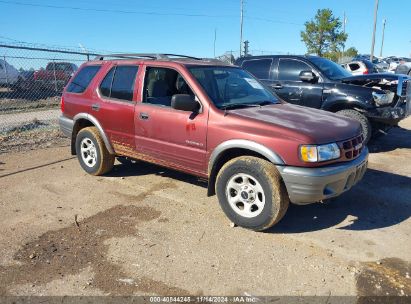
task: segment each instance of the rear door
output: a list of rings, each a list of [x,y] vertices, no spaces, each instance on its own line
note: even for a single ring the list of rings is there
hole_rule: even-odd
[[[258,59],[254,59],[244,60],[242,63],[242,68],[246,70],[252,74],[257,78],[263,82],[267,84],[269,84],[271,80],[272,76],[272,69],[273,59],[271,58],[256,58]]]
[[[278,67],[274,73],[274,80],[271,87],[276,94],[285,101],[295,104],[316,108],[320,108],[322,103],[322,95],[323,85],[317,71],[312,66],[301,60],[293,58],[280,58],[278,62]],[[314,72],[317,76],[318,81],[312,82],[304,82],[300,79],[299,75],[301,71],[306,71],[308,70]]]
[[[138,64],[110,64],[106,70],[105,75],[99,84],[96,94],[97,95],[91,106],[91,114],[96,117],[103,127],[112,144],[115,151],[120,154],[128,154],[133,153],[135,149],[134,130],[134,118],[135,102],[138,92],[136,89],[137,73],[139,68]]]

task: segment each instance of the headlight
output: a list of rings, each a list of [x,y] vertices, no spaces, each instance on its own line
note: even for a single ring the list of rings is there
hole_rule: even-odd
[[[336,143],[330,143],[332,144],[320,145],[304,145],[300,146],[300,158],[305,162],[319,162],[337,159],[340,157],[340,149]]]
[[[377,105],[384,105],[389,104],[392,102],[394,93],[390,92],[388,93],[384,93],[372,92],[372,94],[373,98]]]

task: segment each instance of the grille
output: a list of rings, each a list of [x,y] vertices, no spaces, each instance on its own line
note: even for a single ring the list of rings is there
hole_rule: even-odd
[[[363,135],[359,135],[361,136],[358,136],[343,142],[339,145],[342,151],[342,156],[347,160],[351,160],[357,158],[361,153],[364,147],[363,143],[364,139]]]

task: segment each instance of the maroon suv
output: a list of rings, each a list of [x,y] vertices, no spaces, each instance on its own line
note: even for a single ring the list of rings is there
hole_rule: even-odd
[[[368,150],[363,144],[360,124],[354,120],[326,112],[285,103],[268,90],[256,79],[243,69],[216,61],[183,56],[158,54],[130,54],[126,55],[109,55],[116,60],[108,60],[102,56],[84,64],[65,88],[61,101],[62,114],[59,120],[62,132],[71,137],[71,153],[76,154],[83,169],[93,175],[101,175],[111,171],[116,157],[143,160],[208,179],[208,194],[217,194],[222,209],[231,221],[241,226],[255,230],[264,230],[275,224],[284,216],[290,201],[296,204],[307,204],[337,196],[349,189],[363,177],[367,167]]]

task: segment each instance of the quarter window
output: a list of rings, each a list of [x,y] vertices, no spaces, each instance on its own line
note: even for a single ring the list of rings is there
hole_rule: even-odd
[[[353,63],[351,64],[349,64],[350,69],[351,71],[355,71],[359,69],[360,69],[360,68],[359,64]]]
[[[300,72],[308,70],[311,71],[312,69],[310,66],[303,62],[298,60],[282,59],[280,59],[279,65],[279,69],[278,80],[295,81],[301,81],[299,77]]]
[[[134,88],[135,80],[137,74],[138,68],[137,66],[118,66],[112,68],[108,73],[103,80],[100,85],[100,91],[103,96],[110,98],[119,99],[121,100],[132,101],[133,97]]]
[[[78,72],[78,73],[75,77],[70,83],[67,88],[67,92],[74,93],[83,93],[99,70],[101,66],[86,66]]]
[[[110,97],[111,88],[115,67],[113,67],[104,78],[100,85],[100,92],[103,96],[108,97]]]
[[[252,60],[244,61],[242,65],[242,67],[248,71],[256,77],[260,79],[270,79],[269,74],[272,61],[272,59],[255,59],[257,60]]]

